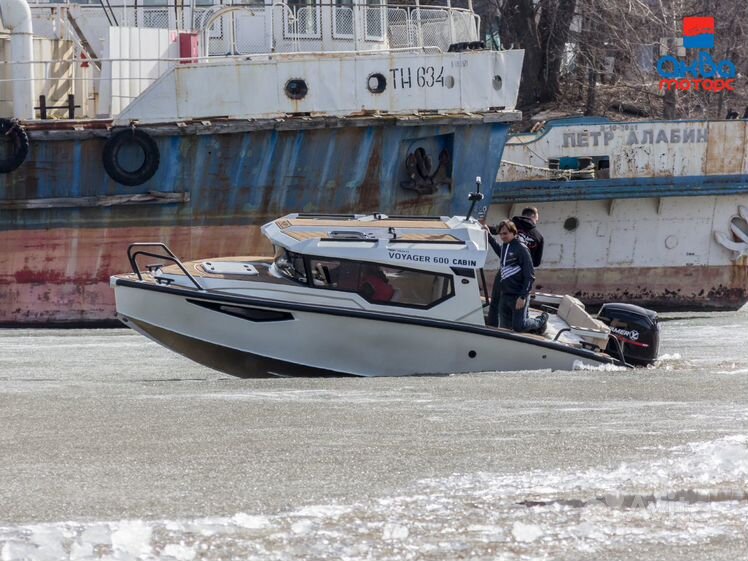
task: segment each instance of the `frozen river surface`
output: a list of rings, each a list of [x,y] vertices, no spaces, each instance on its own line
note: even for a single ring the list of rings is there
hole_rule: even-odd
[[[656,368],[631,371],[522,372],[391,379],[306,379],[240,380],[216,373],[177,356],[127,330],[0,330],[0,557],[1,561],[80,559],[144,560],[311,559],[523,559],[731,560],[748,558],[748,312],[688,316],[670,315],[663,324],[663,359]]]

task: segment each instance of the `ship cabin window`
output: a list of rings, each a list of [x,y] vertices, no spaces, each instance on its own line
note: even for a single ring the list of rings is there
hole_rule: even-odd
[[[609,156],[586,156],[582,157],[564,157],[550,158],[548,161],[548,168],[552,170],[561,170],[551,178],[554,180],[577,180],[600,179],[606,179],[610,177],[610,160]],[[571,173],[562,173],[565,171]]]
[[[419,308],[431,308],[454,295],[452,276],[447,274],[440,274],[356,261],[310,258],[310,268],[313,286],[324,289],[357,293],[370,303]]]
[[[317,0],[287,0],[286,7],[283,11],[285,24],[285,36],[289,38],[320,38],[320,17],[321,19],[320,7]]]
[[[384,41],[386,9],[382,0],[366,0],[365,17],[365,39],[368,41]]]
[[[333,9],[334,28],[333,29],[333,38],[338,39],[352,39],[354,36],[353,0],[336,0]]]
[[[301,254],[294,253],[280,247],[276,247],[276,251],[274,259],[274,265],[277,271],[285,277],[300,283],[307,284],[307,276],[304,258]]]

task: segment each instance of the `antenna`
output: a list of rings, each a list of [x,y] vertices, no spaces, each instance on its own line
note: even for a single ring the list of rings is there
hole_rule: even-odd
[[[472,192],[468,194],[468,199],[471,203],[469,210],[466,217],[466,221],[469,220],[473,212],[476,202],[480,201],[484,199],[484,195],[480,191],[482,181],[480,176],[477,176],[475,182],[476,180],[476,192]]]

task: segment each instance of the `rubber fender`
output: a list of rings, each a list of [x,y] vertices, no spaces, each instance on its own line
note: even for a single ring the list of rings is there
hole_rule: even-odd
[[[13,171],[19,167],[25,160],[29,152],[30,143],[28,135],[25,129],[19,124],[17,120],[0,119],[0,136],[8,137],[12,145],[12,149],[9,156],[0,160],[0,173],[8,173]]]
[[[160,154],[157,144],[150,135],[140,129],[128,128],[114,133],[106,142],[102,156],[104,168],[109,176],[115,181],[123,185],[134,186],[142,184],[149,180],[157,172],[160,162]],[[144,157],[143,162],[137,170],[129,170],[123,167],[119,159],[121,148],[130,143],[136,144],[143,151]]]

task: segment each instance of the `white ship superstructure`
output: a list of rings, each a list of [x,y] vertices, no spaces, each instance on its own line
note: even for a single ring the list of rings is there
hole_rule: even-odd
[[[667,121],[619,123],[602,120],[581,119],[550,122],[540,133],[513,135],[506,144],[488,221],[519,214],[524,206],[536,206],[540,212],[539,228],[546,240],[542,266],[536,271],[537,283],[544,290],[568,292],[593,305],[619,297],[660,309],[737,309],[748,300],[748,151],[746,121]]]

